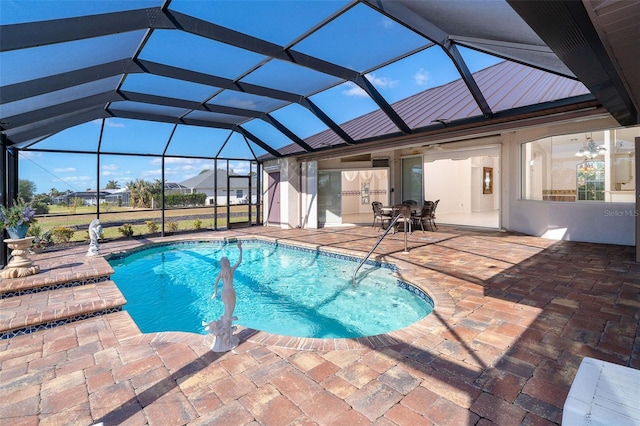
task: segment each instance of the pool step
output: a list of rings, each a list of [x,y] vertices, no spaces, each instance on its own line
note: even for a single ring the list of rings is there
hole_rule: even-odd
[[[114,282],[109,280],[25,294],[21,294],[0,299],[0,339],[8,338],[42,329],[47,329],[66,323],[122,310],[126,300]]]

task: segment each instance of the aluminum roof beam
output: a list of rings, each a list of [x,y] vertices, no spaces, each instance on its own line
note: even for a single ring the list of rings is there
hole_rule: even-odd
[[[41,138],[44,136],[49,136],[68,128],[94,120],[109,117],[102,104],[100,107],[95,107],[84,110],[76,110],[68,114],[60,115],[38,122],[33,122],[19,129],[19,137],[15,137],[14,130],[10,130],[6,131],[7,136],[14,141],[18,148],[22,149],[21,143],[28,142]]]
[[[121,91],[123,98],[135,102],[169,106],[197,111],[202,111],[247,117],[247,121],[253,118],[258,118],[272,125],[295,143],[307,151],[314,151],[314,149],[307,144],[300,138],[281,123],[268,114],[257,111],[217,105],[209,104],[204,105],[197,102],[140,93],[124,91]],[[207,123],[201,119],[200,123]]]
[[[182,29],[190,33],[194,34],[270,57],[297,64],[356,84],[365,91],[397,126],[404,133],[411,133],[410,129],[402,119],[367,79],[359,73],[348,68],[307,55],[230,29],[177,12],[167,12],[177,28]]]
[[[452,60],[480,109],[485,117],[489,117],[493,114],[488,103],[465,62],[454,44],[449,38],[449,34],[445,32],[435,25],[398,2],[389,0],[384,2],[373,0],[366,0],[371,6],[380,11],[389,17],[399,22],[442,47],[447,54]]]
[[[8,103],[31,97],[72,87],[82,84],[127,73],[141,73],[144,71],[133,61],[129,59],[121,61],[116,61],[40,78],[4,86],[0,92],[0,103]]]
[[[633,103],[632,98],[618,74],[587,13],[582,2],[552,1],[541,2],[535,1],[519,1],[507,0],[510,5],[531,27],[597,98],[618,122],[623,126],[634,125],[640,123],[640,116]]]
[[[95,15],[7,25],[0,26],[0,52],[34,47],[60,43],[108,35],[130,31],[152,28],[158,28],[171,29],[175,28],[169,19],[160,8],[148,8]]]

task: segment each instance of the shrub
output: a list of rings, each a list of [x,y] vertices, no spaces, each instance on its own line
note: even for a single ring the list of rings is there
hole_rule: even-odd
[[[156,233],[158,230],[158,224],[155,222],[151,220],[149,220],[145,222],[149,233]]]
[[[69,242],[72,238],[75,232],[73,229],[66,227],[55,227],[52,232],[52,240],[56,243],[64,243]]]
[[[35,214],[38,215],[48,214],[49,212],[49,208],[47,204],[41,201],[31,202],[32,207],[35,209]]]
[[[178,223],[173,221],[168,221],[166,224],[167,230],[170,232],[176,232],[178,229]]]
[[[32,223],[29,228],[27,232],[27,236],[33,236],[37,237],[41,234],[42,230],[40,225],[36,223]]]
[[[206,201],[207,195],[203,193],[194,193],[192,194],[165,194],[165,206],[168,207],[191,206],[204,206]]]
[[[126,223],[124,224],[118,228],[118,230],[122,235],[126,237],[130,237],[133,236],[134,232],[132,225],[128,223]]]
[[[32,244],[32,249],[39,250],[43,250],[54,245],[53,236],[53,230],[48,230],[50,231],[46,231],[40,235],[37,235]]]
[[[202,221],[200,219],[196,219],[194,222],[194,227],[196,230],[200,230],[202,226]]]

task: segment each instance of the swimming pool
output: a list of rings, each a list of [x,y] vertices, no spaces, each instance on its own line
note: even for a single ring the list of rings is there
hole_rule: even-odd
[[[279,244],[251,240],[243,242],[243,259],[234,276],[234,285],[237,295],[237,302],[234,314],[238,319],[235,323],[246,327],[271,333],[297,337],[344,338],[371,336],[403,328],[423,318],[433,310],[433,302],[424,292],[394,277],[392,266],[371,262],[360,269],[356,286],[352,286],[351,280],[357,259]],[[239,257],[236,243],[212,242],[186,242],[150,245],[134,251],[111,256],[108,260],[115,272],[112,277],[127,300],[125,307],[143,332],[184,331],[205,334],[202,323],[218,319],[224,310],[219,291],[218,298],[211,300],[214,281],[219,271],[220,258],[227,256],[233,265]]]

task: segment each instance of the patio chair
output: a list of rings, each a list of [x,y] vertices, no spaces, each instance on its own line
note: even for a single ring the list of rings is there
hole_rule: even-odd
[[[393,205],[392,209],[391,218],[394,219],[399,215],[403,216],[407,220],[400,220],[396,223],[395,227],[394,232],[395,233],[402,222],[404,231],[404,225],[408,224],[409,228],[409,232],[411,232],[412,223],[411,219],[411,215],[412,209],[411,205],[404,204]]]
[[[435,215],[436,209],[440,200],[441,199],[439,199],[434,202],[434,204],[432,210],[431,218],[431,222],[437,231],[438,228],[435,222],[436,217]]]
[[[414,226],[418,226],[418,222],[423,232],[424,232],[424,222],[427,222],[429,226],[431,231],[433,231],[433,222],[432,220],[433,216],[434,202],[430,201],[425,201],[420,212],[417,214],[410,216]]]
[[[373,201],[372,204],[373,216],[373,220],[372,227],[375,227],[378,220],[380,220],[380,224],[382,228],[385,220],[391,220],[391,215],[389,214],[384,213],[381,208],[382,208],[382,203],[378,201]]]

